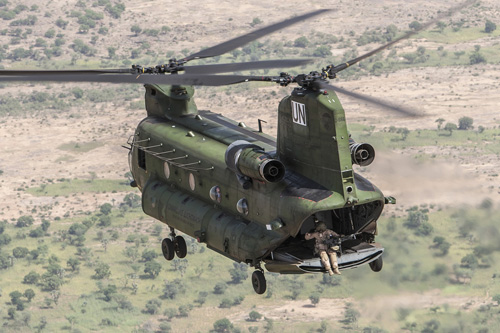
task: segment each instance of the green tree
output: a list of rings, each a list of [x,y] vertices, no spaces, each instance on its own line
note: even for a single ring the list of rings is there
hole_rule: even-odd
[[[78,271],[79,269],[80,264],[81,264],[79,259],[71,257],[71,258],[68,259],[66,263],[68,267],[70,267],[73,272]]]
[[[140,207],[141,205],[141,197],[138,195],[134,193],[129,193],[123,198],[123,202],[122,205],[126,205],[127,207],[132,208]]]
[[[249,319],[250,321],[255,322],[261,319],[263,315],[258,312],[254,310],[249,313]]]
[[[108,53],[108,57],[111,59],[115,57],[116,55],[117,48],[112,46],[107,48]]]
[[[232,280],[232,283],[239,284],[237,283],[242,283],[244,280],[248,278],[248,267],[246,264],[240,263],[233,263],[233,269],[230,269],[229,272],[231,276]]]
[[[18,259],[23,258],[24,258],[28,255],[29,251],[27,248],[23,247],[17,247],[12,250],[12,252],[14,257]]]
[[[440,130],[443,123],[444,123],[445,119],[441,118],[439,118],[434,122],[438,123],[438,130]]]
[[[485,25],[485,31],[486,33],[490,33],[493,32],[497,28],[496,24],[489,20],[486,20]]]
[[[472,129],[473,127],[473,120],[471,117],[463,116],[465,117],[461,117],[459,120],[458,130],[465,130]]]
[[[345,310],[344,317],[344,322],[348,324],[356,324],[360,316],[360,312],[350,307],[349,307]]]
[[[96,279],[102,279],[109,278],[109,277],[111,274],[110,267],[108,264],[102,263],[98,263],[96,268],[95,269],[95,273],[93,277]]]
[[[7,234],[0,234],[0,245],[6,245],[10,243],[11,241],[11,237]]]
[[[42,222],[41,227],[44,232],[47,232],[49,227],[50,227],[50,222],[47,220],[43,219]]]
[[[478,261],[475,255],[473,254],[468,254],[461,259],[461,267],[470,268],[470,269],[474,269],[477,267],[478,263]]]
[[[27,227],[32,225],[34,221],[34,220],[32,216],[22,216],[17,219],[16,227],[20,227],[19,228],[23,227]]]
[[[233,306],[233,302],[229,299],[228,298],[224,298],[219,305],[219,308],[231,308],[229,307]]]
[[[161,264],[153,260],[146,263],[145,266],[144,273],[149,274],[149,275],[152,279],[156,278],[159,274],[162,268]]]
[[[255,17],[250,24],[251,26],[252,27],[253,27],[259,24],[263,23],[263,22],[260,18],[256,17]]]
[[[142,254],[142,257],[143,261],[147,261],[145,262],[151,261],[157,258],[158,257],[158,253],[153,249],[145,249]]]
[[[22,298],[23,296],[23,294],[17,290],[10,293],[9,296],[11,299],[11,303],[12,305],[16,305],[22,302],[21,296]]]
[[[31,301],[35,296],[35,291],[34,293],[33,289],[27,289],[26,291],[25,289],[24,296],[27,298],[28,302],[32,302]]]
[[[145,310],[142,311],[145,313],[146,313],[154,315],[159,313],[161,306],[161,301],[157,299],[150,299],[152,300],[148,300],[145,306]]]
[[[112,209],[112,205],[108,203],[106,203],[100,206],[100,212],[105,215],[109,215],[110,214]]]
[[[420,30],[422,28],[422,24],[420,22],[416,21],[412,21],[409,25],[409,28],[415,31],[418,30]]]
[[[329,46],[325,45],[323,45],[318,47],[314,50],[312,55],[316,57],[324,57],[331,56],[332,54]]]
[[[457,130],[457,125],[452,123],[447,123],[444,128],[445,131],[449,131],[449,135],[451,136],[452,135],[452,131]]]
[[[70,324],[70,329],[72,332],[74,328],[74,324],[75,325],[77,321],[77,317],[75,316],[69,315],[71,316],[66,316],[65,315],[66,321],[67,319]]]
[[[123,254],[134,262],[136,261],[139,256],[139,253],[137,247],[133,246],[128,246],[130,247],[126,247],[123,251]]]
[[[214,287],[214,294],[224,294],[227,289],[227,284],[224,282],[218,282]]]
[[[37,284],[40,278],[40,274],[37,273],[33,271],[31,271],[26,275],[24,276],[23,281],[24,284]]]
[[[439,32],[442,33],[446,27],[447,25],[446,23],[442,21],[438,21],[436,25],[437,25]]]
[[[142,30],[142,28],[141,28],[137,25],[133,25],[131,28],[131,32],[135,34],[135,36],[138,36],[139,34]]]
[[[99,221],[98,225],[102,227],[106,227],[111,225],[111,217],[108,215],[102,215],[100,216],[99,217]]]
[[[306,48],[309,44],[309,40],[304,36],[298,37],[300,38],[295,39],[294,44],[295,47]]]
[[[180,294],[184,294],[186,291],[186,287],[184,281],[180,279],[175,279],[174,281],[165,283],[162,296],[163,298],[172,299],[176,299],[176,297]]]
[[[416,229],[420,227],[423,223],[423,222],[427,222],[429,218],[427,214],[421,210],[411,210],[409,213],[407,220],[403,223],[403,225],[412,229]]]
[[[171,321],[178,313],[177,309],[173,308],[168,308],[164,310],[163,314],[166,318],[167,321]]]
[[[219,332],[221,333],[226,332],[230,332],[233,328],[234,327],[232,323],[226,318],[218,320],[213,324],[214,330],[215,332]]]
[[[486,58],[479,52],[473,52],[470,56],[469,58],[471,66],[472,65],[482,63],[486,63]]]
[[[112,284],[109,285],[102,289],[101,290],[105,298],[103,299],[107,302],[110,302],[115,294],[117,294],[117,289],[116,285]]]
[[[320,298],[319,294],[316,293],[311,295],[310,294],[309,298],[313,306],[315,306],[319,303],[320,299]]]

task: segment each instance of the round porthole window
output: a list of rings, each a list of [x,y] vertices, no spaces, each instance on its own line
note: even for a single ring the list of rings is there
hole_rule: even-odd
[[[210,190],[210,198],[214,201],[218,203],[220,203],[222,198],[221,190],[219,186],[213,186]]]
[[[237,202],[237,211],[242,214],[247,215],[248,215],[249,212],[247,200],[244,197]]]
[[[168,163],[169,162],[164,162],[164,174],[167,179],[170,177],[170,169]]]
[[[191,190],[194,191],[196,186],[195,178],[193,174],[191,172],[189,175],[189,185]]]

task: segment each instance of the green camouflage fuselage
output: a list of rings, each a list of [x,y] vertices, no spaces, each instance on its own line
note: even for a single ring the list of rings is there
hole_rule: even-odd
[[[193,90],[189,87],[146,85],[146,108],[149,115],[138,126],[131,143],[130,166],[136,184],[143,193],[142,204],[145,213],[205,243],[210,248],[234,260],[256,264],[281,245],[292,239],[297,239],[312,228],[314,217],[325,221],[330,228],[341,234],[362,234],[371,243],[376,232],[376,221],[383,209],[384,198],[381,192],[368,181],[353,172],[348,133],[343,109],[334,92],[323,93],[299,89],[281,101],[278,116],[278,141],[271,137],[209,111],[198,111],[192,98]],[[281,161],[287,169],[283,179],[273,182],[261,177],[264,162],[273,159]],[[242,149],[235,155],[239,162],[231,166],[233,155],[228,153],[228,147],[235,142],[243,142]]]

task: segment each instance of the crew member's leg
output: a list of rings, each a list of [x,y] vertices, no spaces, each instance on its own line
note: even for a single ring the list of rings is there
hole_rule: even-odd
[[[328,253],[330,258],[331,264],[333,268],[333,272],[338,275],[340,275],[341,274],[338,268],[337,255],[336,251],[332,249],[329,249]]]
[[[327,251],[320,251],[320,255],[321,261],[325,268],[328,272],[330,276],[334,274],[331,267],[329,258],[326,252]]]

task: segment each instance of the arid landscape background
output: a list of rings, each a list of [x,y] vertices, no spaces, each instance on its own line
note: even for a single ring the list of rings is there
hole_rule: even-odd
[[[320,275],[280,276],[268,273],[269,291],[265,296],[255,296],[245,269],[191,241],[188,258],[170,264],[161,258],[160,242],[169,229],[143,214],[136,196],[141,193],[127,186],[127,150],[121,148],[145,114],[142,86],[91,84],[0,84],[0,322],[4,331],[207,331],[343,331],[500,331],[499,231],[500,205],[500,113],[498,109],[500,80],[500,3],[491,0],[477,2],[414,37],[339,74],[335,85],[420,111],[424,116],[410,119],[339,94],[355,140],[372,143],[378,152],[374,164],[359,170],[385,193],[399,199],[396,206],[387,206],[380,222],[378,241],[386,247],[384,271],[374,274],[368,267],[344,272],[341,278],[331,279]],[[152,67],[174,57],[179,58],[269,24],[315,9],[331,7],[334,11],[283,30],[226,55],[197,63],[248,61],[305,57],[317,60],[306,68],[278,69],[258,73],[276,74],[282,70],[297,74],[344,62],[379,46],[456,5],[456,1],[400,1],[274,2],[188,1],[183,2],[98,0],[94,2],[53,0],[48,2],[0,0],[0,64],[7,69],[129,68],[132,63]],[[207,109],[256,127],[258,118],[266,120],[264,131],[275,135],[277,103],[293,88],[251,83],[234,86],[197,88],[195,96],[198,109]]]

